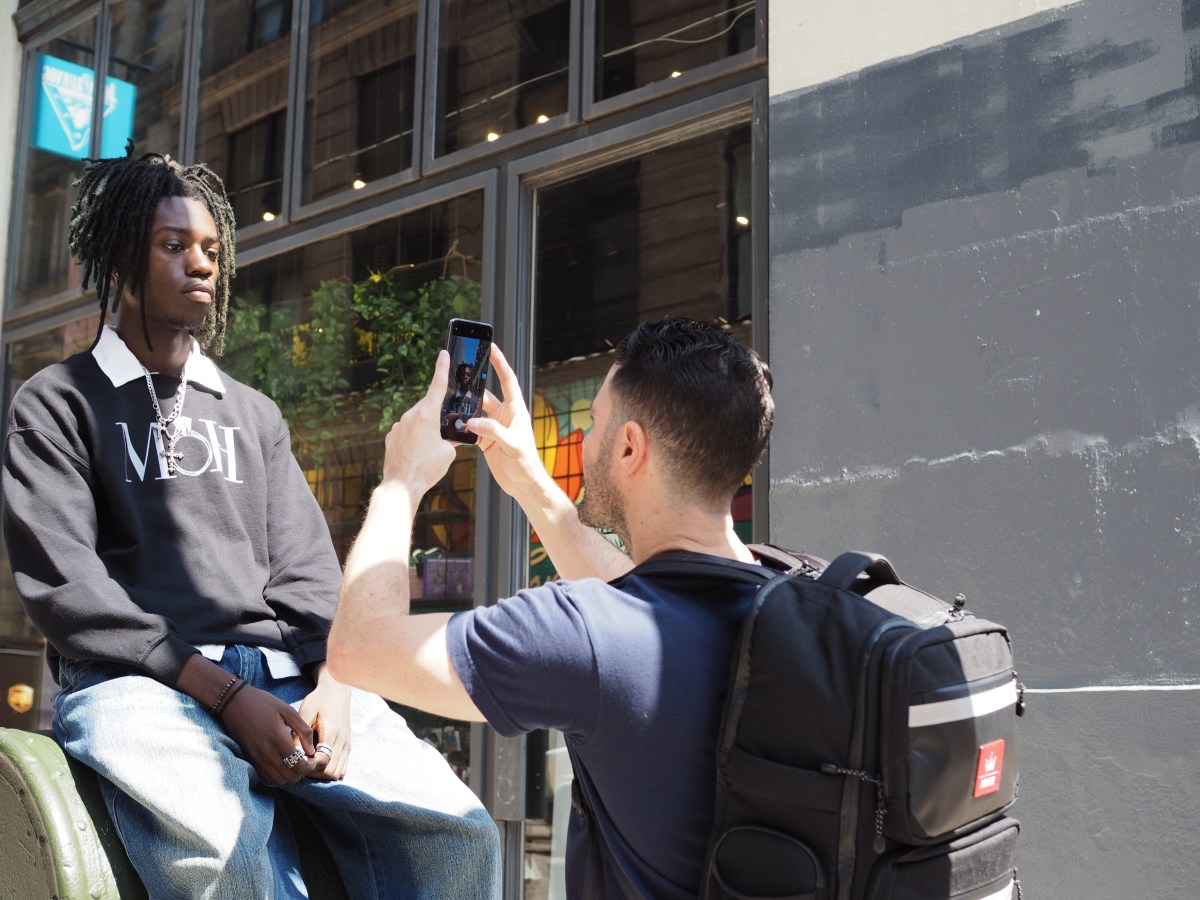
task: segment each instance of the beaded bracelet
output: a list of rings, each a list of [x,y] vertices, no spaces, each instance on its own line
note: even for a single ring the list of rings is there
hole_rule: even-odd
[[[228,693],[235,683],[241,680],[238,676],[233,676],[224,687],[216,699],[210,707],[210,713],[216,715],[224,702]]]
[[[216,717],[219,721],[223,721],[223,715],[224,711],[229,705],[240,690],[246,686],[246,682],[240,679],[227,696],[217,712],[215,713]]]

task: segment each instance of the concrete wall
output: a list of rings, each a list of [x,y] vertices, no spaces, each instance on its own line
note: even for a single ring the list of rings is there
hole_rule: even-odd
[[[858,0],[847,4],[771,4],[771,359],[781,411],[770,456],[772,539],[827,555],[849,546],[884,552],[908,580],[949,598],[963,591],[971,609],[1010,626],[1030,703],[1022,725],[1021,874],[1027,897],[1174,898],[1197,895],[1200,864],[1194,833],[1200,724],[1200,206],[1200,0],[1083,0],[1077,3],[914,4],[910,16],[927,28],[924,46],[896,5]]]

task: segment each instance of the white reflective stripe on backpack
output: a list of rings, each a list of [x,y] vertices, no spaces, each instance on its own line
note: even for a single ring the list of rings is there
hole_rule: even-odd
[[[1014,882],[1010,881],[1004,888],[999,891],[979,899],[982,900],[1010,900],[1014,895]]]
[[[975,718],[995,712],[1015,704],[1017,699],[1016,681],[1012,680],[1002,685],[979,693],[956,699],[910,706],[909,713],[909,727],[922,727]]]

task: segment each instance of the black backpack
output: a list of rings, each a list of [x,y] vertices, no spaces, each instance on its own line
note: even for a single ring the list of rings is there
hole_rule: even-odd
[[[1025,709],[1006,628],[968,613],[961,595],[951,605],[902,582],[884,556],[847,552],[829,563],[763,545],[751,547],[763,563],[787,569],[760,588],[745,621],[734,658],[719,743],[715,818],[701,895],[706,900],[782,898],[828,900],[998,900],[1019,897],[1015,860],[1019,824],[1005,814],[1016,798],[1018,777],[1017,718]]]
[[[951,605],[902,582],[885,557],[851,551],[826,564],[823,560],[765,545],[750,546],[764,564],[784,571],[760,586],[744,623],[734,656],[718,748],[715,816],[701,891],[702,900],[1005,900],[1021,897],[1015,861],[1019,823],[1005,814],[1016,798],[1018,775],[1016,720],[1024,711],[1023,687],[1018,679],[1006,628],[968,612],[961,594]],[[713,560],[686,564],[718,577],[762,583],[764,575]],[[679,562],[662,563],[678,573]]]

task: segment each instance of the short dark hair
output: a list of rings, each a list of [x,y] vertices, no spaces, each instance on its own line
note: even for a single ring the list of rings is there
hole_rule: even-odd
[[[68,236],[68,248],[81,265],[84,290],[94,277],[100,308],[100,323],[95,337],[98,342],[108,310],[116,313],[124,288],[144,299],[150,229],[159,203],[168,196],[196,199],[205,205],[218,228],[218,275],[211,311],[196,338],[201,345],[218,356],[222,352],[231,285],[234,274],[236,223],[221,179],[203,164],[184,166],[165,155],[150,152],[134,158],[131,144],[127,156],[84,161],[84,174],[77,180],[78,196],[72,208]],[[149,346],[150,341],[142,302],[142,323]]]
[[[716,325],[677,316],[639,325],[617,345],[611,386],[615,416],[638,421],[652,437],[663,441],[669,453],[671,469],[697,497],[716,502],[727,502],[761,458],[767,445],[773,421],[772,379],[768,367],[753,350],[737,342],[729,332]]]

